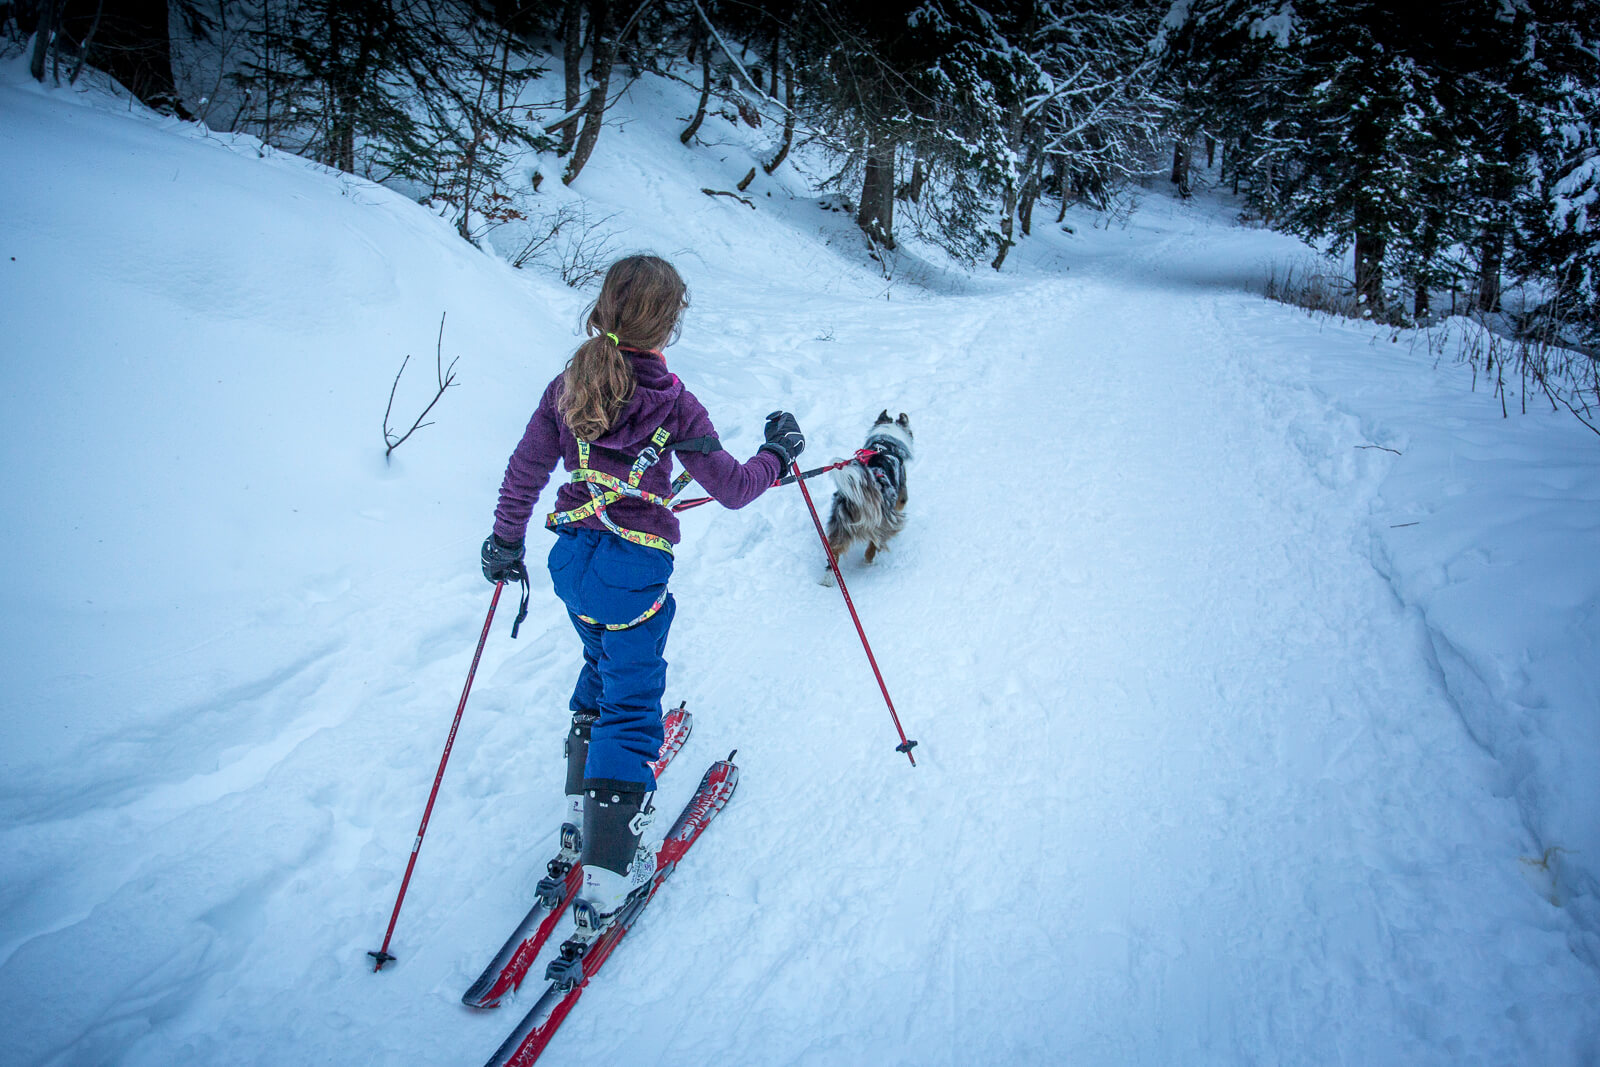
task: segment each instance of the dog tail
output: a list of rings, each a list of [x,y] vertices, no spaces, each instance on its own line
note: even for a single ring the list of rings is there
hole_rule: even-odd
[[[900,531],[905,518],[871,472],[864,464],[853,463],[831,473],[837,489],[827,531],[831,540],[836,533],[868,538],[881,545]]]
[[[868,469],[861,463],[850,463],[830,473],[835,485],[838,501],[848,511],[848,520],[855,524],[875,525],[881,522],[883,517],[883,498],[876,481]]]
[[[878,483],[866,467],[854,463],[829,473],[834,480],[834,514],[829,519],[829,526],[877,526],[883,519],[883,494],[878,492]]]

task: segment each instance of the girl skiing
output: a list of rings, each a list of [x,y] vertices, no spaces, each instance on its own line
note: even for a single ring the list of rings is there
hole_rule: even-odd
[[[653,255],[631,255],[612,264],[586,322],[589,337],[547,388],[504,472],[492,533],[481,548],[482,573],[493,583],[520,577],[529,517],[558,459],[570,473],[545,524],[557,534],[547,562],[552,581],[583,644],[583,664],[570,700],[572,723],[567,745],[567,821],[563,828],[561,861],[583,863],[583,882],[573,909],[581,936],[597,937],[635,890],[650,882],[655,857],[640,844],[656,782],[650,767],[663,742],[664,647],[676,606],[668,586],[680,526],[668,502],[691,475],[712,497],[729,508],[744,507],[772,485],[802,451],[805,441],[792,414],[779,411],[767,416],[764,444],[743,464],[723,450],[704,406],[668,370],[661,350],[673,341],[688,299],[685,284],[671,264]],[[675,483],[670,475],[675,452],[687,472]]]

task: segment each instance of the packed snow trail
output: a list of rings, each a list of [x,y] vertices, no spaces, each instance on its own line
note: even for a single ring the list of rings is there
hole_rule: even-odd
[[[801,551],[747,596],[794,597],[825,622],[788,652],[808,670],[803,685],[777,674],[767,692],[737,695],[747,731],[766,729],[793,744],[749,756],[746,820],[762,794],[793,817],[767,831],[774,862],[679,937],[712,954],[721,928],[753,913],[763,925],[709,991],[709,1015],[741,1022],[667,1048],[664,1061],[777,1048],[770,1062],[1403,1062],[1518,1061],[1535,1045],[1576,1055],[1593,1036],[1592,977],[1571,957],[1556,915],[1528,893],[1517,866],[1527,847],[1510,805],[1490,795],[1491,769],[1444,697],[1419,625],[1372,569],[1353,489],[1374,484],[1381,470],[1348,420],[1267,385],[1251,368],[1251,344],[1227,325],[1246,297],[1205,288],[1203,251],[1175,242],[995,300],[972,301],[958,339],[912,333],[919,310],[862,322],[854,340],[887,334],[914,357],[882,392],[920,415],[910,528],[877,571],[853,575],[870,634],[894,636],[879,657],[928,764],[920,778],[894,767],[871,701],[871,683],[830,592],[789,589],[816,554]],[[695,678],[716,673],[711,650],[738,638],[733,619],[679,646],[678,668]],[[601,1047],[619,1057],[651,1047],[647,1026]],[[838,734],[859,718],[871,744],[842,752]],[[650,995],[642,982],[615,995],[618,1012]],[[726,602],[748,574],[700,599]],[[1157,266],[1177,258],[1174,281]]]
[[[709,406],[729,447],[753,450],[765,411],[792,404],[818,462],[856,449],[880,408],[909,412],[916,435],[908,529],[871,569],[850,556],[845,574],[920,763],[907,767],[837,591],[817,585],[824,559],[796,489],[778,489],[739,514],[707,507],[685,514],[668,694],[697,711],[692,762],[739,748],[741,795],[686,861],[546,1052],[548,1064],[1436,1063],[1592,1063],[1600,1054],[1596,972],[1573,953],[1574,922],[1524,878],[1534,849],[1496,769],[1451,706],[1421,623],[1373,568],[1367,509],[1390,460],[1322,395],[1290,385],[1331,341],[1312,322],[1240,289],[1281,241],[1152,196],[1126,229],[1039,230],[1006,266],[944,294],[871,282],[845,219],[777,192],[757,213],[699,195],[717,159],[683,152],[671,130],[638,122],[584,175],[592,196],[640,201],[630,232],[686,265],[696,299],[671,365]],[[25,751],[6,786],[0,916],[0,1013],[14,1022],[9,1055],[21,1064],[480,1064],[527,1004],[486,1015],[461,1008],[459,994],[527,906],[559,823],[565,707],[578,645],[544,582],[519,642],[492,634],[392,948],[400,960],[373,976],[364,954],[378,943],[488,598],[475,559],[503,462],[539,389],[565,357],[580,296],[507,275],[401,201],[298,169],[85,112],[69,132],[33,98],[11,98],[0,134],[21,138],[4,191],[31,226],[21,250],[44,287],[72,275],[49,256],[103,234],[110,263],[137,260],[121,230],[158,235],[182,219],[227,220],[235,186],[304,221],[306,262],[326,231],[384,263],[390,275],[297,334],[288,315],[188,326],[189,302],[134,326],[87,298],[75,324],[85,347],[209,363],[192,330],[250,354],[248,389],[217,359],[233,403],[290,411],[309,374],[329,388],[313,415],[252,447],[309,463],[317,520],[276,517],[226,482],[195,511],[294,545],[240,564],[274,594],[228,599],[230,627],[137,664],[131,678],[91,657],[59,692],[29,676],[80,741],[58,762]],[[362,343],[410,308],[426,341],[443,303],[477,357],[472,381],[396,472],[358,470],[342,427],[392,376],[399,342]],[[138,405],[155,456],[189,411],[166,376]],[[33,362],[30,402],[115,407],[119,402]],[[242,251],[194,235],[194,253],[296,263],[267,231]],[[90,615],[101,646],[145,649],[150,634]],[[24,484],[22,516],[57,514],[55,487]],[[97,154],[113,127],[149,176]],[[9,469],[53,469],[8,437]],[[111,189],[131,188],[149,219],[131,225]],[[47,212],[33,189],[71,196],[79,213]],[[674,811],[694,784],[673,777],[657,804]],[[297,552],[350,557],[330,578]],[[29,650],[49,648],[14,615],[7,627]],[[180,574],[195,564],[175,547],[162,565]],[[148,624],[167,603],[125,608]]]

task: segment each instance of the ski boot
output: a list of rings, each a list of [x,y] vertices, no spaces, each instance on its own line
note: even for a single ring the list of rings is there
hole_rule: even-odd
[[[573,903],[574,933],[562,944],[558,957],[549,963],[545,977],[564,989],[576,984],[583,978],[583,955],[611,927],[627,904],[647,890],[655,874],[655,852],[643,844],[643,832],[652,820],[651,793],[592,788],[586,792],[582,838],[583,883]]]
[[[558,855],[547,864],[547,876],[539,881],[535,891],[540,900],[551,908],[559,907],[566,896],[566,883],[573,866],[580,861],[582,850],[582,830],[584,819],[584,799],[583,780],[591,730],[599,715],[591,711],[573,712],[571,727],[564,746],[567,764],[565,814],[559,837],[560,847]]]

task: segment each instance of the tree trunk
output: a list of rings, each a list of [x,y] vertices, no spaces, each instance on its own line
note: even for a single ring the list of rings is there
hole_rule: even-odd
[[[896,200],[908,200],[914,203],[919,202],[921,194],[926,178],[926,170],[924,158],[919,154],[914,157],[912,174],[909,180],[897,186],[894,193]]]
[[[465,239],[471,241],[470,223],[476,197],[475,182],[479,176],[477,165],[480,148],[488,139],[488,132],[475,125],[472,129],[473,138],[465,153],[464,177],[462,185],[461,212],[458,224],[458,233]],[[496,86],[499,110],[504,110],[504,89],[514,31],[508,28],[505,35],[503,61],[497,73]],[[477,104],[476,110],[481,111],[489,86],[487,76],[480,76]]]
[[[782,32],[774,32],[772,43],[770,73],[770,84],[768,95],[776,99],[778,91],[779,73],[781,54]]]
[[[1384,308],[1383,284],[1383,261],[1386,249],[1386,240],[1375,233],[1364,230],[1357,230],[1354,253],[1355,288],[1358,300],[1375,314]]]
[[[325,142],[320,148],[320,163],[343,170],[340,165],[347,132],[351,133],[349,139],[353,145],[353,131],[347,130],[350,117],[346,105],[352,96],[345,84],[349,73],[344,64],[345,27],[339,3],[329,3],[327,14],[328,37],[327,54],[332,71],[327,78],[327,87],[332,99]]]
[[[1007,186],[1002,208],[1002,220],[996,256],[991,262],[991,268],[999,272],[1010,249],[1014,244],[1014,225],[1019,197],[1019,187],[1012,181]]]
[[[1479,272],[1477,308],[1489,314],[1501,311],[1501,271],[1504,253],[1505,232],[1496,225],[1485,234]]]
[[[1186,141],[1175,141],[1171,177],[1171,182],[1177,186],[1180,196],[1186,198],[1190,195],[1190,148]]]
[[[861,200],[857,217],[858,225],[874,242],[892,250],[895,246],[893,231],[894,179],[896,145],[893,139],[874,132],[870,136]]]
[[[1064,221],[1069,202],[1069,194],[1070,188],[1068,175],[1064,165],[1058,173],[1058,187],[1060,203],[1056,224],[1060,224]]]
[[[1036,192],[1039,169],[1043,163],[1037,156],[1037,146],[1029,143],[1023,164],[1018,175],[1008,183],[1003,205],[1003,216],[997,253],[991,265],[996,271],[1000,270],[1010,248],[1014,246],[1014,220],[1020,208],[1026,205],[1027,216],[1024,220],[1024,234],[1028,234],[1028,227],[1031,222],[1030,186]],[[1021,124],[1019,119],[1014,119],[1015,129],[1020,131]]]
[[[703,46],[700,52],[701,60],[702,87],[696,111],[691,122],[680,134],[681,143],[688,145],[697,133],[704,120],[708,104],[712,84],[711,49],[709,40],[699,41]],[[697,22],[694,37],[699,38],[705,36]],[[691,43],[691,51],[696,46]]]
[[[1031,236],[1032,215],[1035,202],[1039,192],[1039,183],[1037,177],[1030,176],[1022,189],[1019,207],[1019,219],[1023,236]]]
[[[342,173],[355,174],[354,147],[354,123],[347,118],[342,121],[338,134],[336,144],[336,160],[335,164]]]
[[[996,255],[991,262],[992,269],[999,271],[1002,267],[1009,250],[1015,243],[1013,239],[1016,199],[1014,194],[1008,192],[1005,201],[1003,219],[1000,230],[1000,237]]]
[[[43,0],[39,8],[34,45],[29,67],[31,76],[37,81],[44,81],[45,62],[56,32],[61,6],[61,0]]]
[[[606,109],[606,99],[615,50],[614,43],[611,39],[611,9],[609,0],[590,0],[592,54],[590,74],[591,87],[584,113],[582,129],[575,142],[572,158],[563,177],[563,183],[569,185],[578,177],[591,154],[597,140]]]
[[[355,173],[354,143],[379,43],[388,27],[380,17],[375,21],[373,9],[362,6],[360,0],[342,0],[329,4],[329,52],[338,74],[330,86],[334,99],[333,114],[330,118],[330,164],[345,173]]]
[[[785,103],[786,109],[783,136],[778,152],[770,162],[764,165],[765,173],[772,174],[784,162],[791,149],[795,130],[795,73],[792,67],[785,70]]]
[[[95,14],[80,48],[68,81],[69,85],[75,85],[84,65],[89,51],[92,46],[104,8],[104,0],[97,0]]]
[[[1217,143],[1214,137],[1206,134],[1205,141],[1207,160],[1207,170],[1214,167]]]
[[[581,97],[581,68],[583,49],[582,24],[582,0],[569,0],[563,14],[562,30],[563,40],[563,65],[566,113],[571,114],[579,108]],[[567,155],[573,150],[578,122],[572,121],[562,127],[558,155]]]
[[[94,33],[90,62],[113,77],[138,99],[154,110],[188,119],[193,118],[179,98],[172,69],[167,0],[120,0],[107,10]],[[87,41],[96,16],[95,10],[87,5],[80,5],[67,14],[65,4],[54,1],[45,5],[61,11],[60,26],[63,35],[81,45]]]
[[[1419,321],[1429,313],[1431,307],[1430,290],[1435,281],[1433,265],[1438,252],[1440,221],[1438,212],[1430,210],[1425,213],[1421,231],[1417,239],[1416,254],[1416,263],[1413,273],[1413,315]]]
[[[464,240],[472,241],[470,223],[474,200],[474,183],[476,179],[476,165],[479,146],[484,139],[481,131],[474,131],[474,136],[464,156],[463,174],[460,215],[457,224],[458,233]]]

